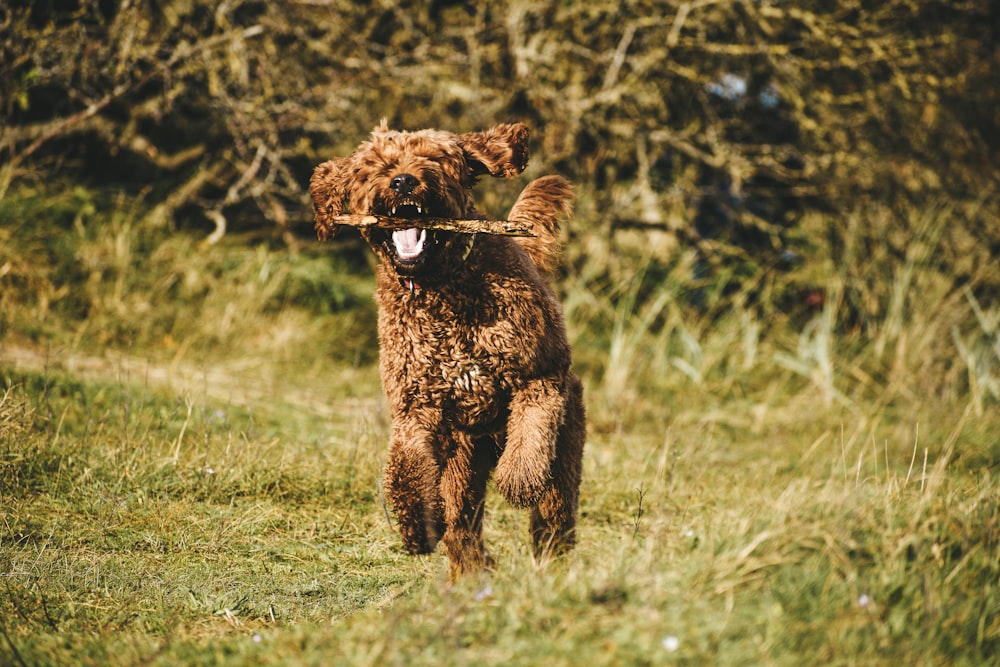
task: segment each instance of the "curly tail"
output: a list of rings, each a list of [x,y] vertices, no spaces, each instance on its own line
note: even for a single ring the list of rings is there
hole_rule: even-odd
[[[515,240],[525,249],[537,267],[544,273],[550,273],[557,266],[560,255],[561,243],[559,236],[559,221],[561,217],[571,215],[574,196],[572,185],[565,179],[560,176],[551,175],[539,178],[531,182],[523,189],[507,217],[511,221],[531,223],[536,237],[519,237]]]

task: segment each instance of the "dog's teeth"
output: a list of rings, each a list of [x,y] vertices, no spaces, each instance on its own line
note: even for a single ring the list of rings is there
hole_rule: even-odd
[[[397,210],[396,206],[393,206],[391,209],[391,215],[395,215]]]
[[[416,209],[418,213],[418,214],[422,213],[422,209],[420,205],[416,205]]]

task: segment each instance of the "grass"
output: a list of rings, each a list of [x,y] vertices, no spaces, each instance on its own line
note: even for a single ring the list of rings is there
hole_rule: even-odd
[[[53,225],[4,225],[0,277],[0,664],[40,664],[677,665],[978,665],[1000,650],[1000,420],[997,415],[996,306],[944,286],[915,254],[905,258],[887,317],[864,332],[844,325],[838,295],[851,293],[850,275],[831,270],[825,304],[797,316],[743,306],[691,308],[684,302],[686,262],[663,266],[647,255],[633,276],[600,274],[592,245],[562,283],[578,364],[586,380],[590,421],[578,549],[545,567],[531,558],[525,516],[490,495],[486,537],[499,566],[495,573],[447,587],[445,556],[408,557],[386,516],[378,483],[389,426],[378,385],[370,270],[359,246],[274,248],[264,240],[232,238],[208,249],[186,234],[150,236],[123,200],[73,191],[62,195],[24,193],[0,201],[6,220],[32,219],[44,208]]]

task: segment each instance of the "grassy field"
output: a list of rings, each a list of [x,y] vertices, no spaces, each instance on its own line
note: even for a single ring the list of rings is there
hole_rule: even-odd
[[[353,241],[295,247],[234,235],[209,248],[190,235],[151,230],[125,199],[68,191],[9,194],[0,208],[0,664],[699,665],[982,665],[1000,652],[1000,390],[999,309],[938,278],[926,261],[933,248],[886,269],[895,291],[882,318],[857,327],[841,320],[851,275],[821,257],[808,270],[822,277],[826,301],[796,316],[750,307],[737,298],[699,295],[706,307],[691,307],[690,266],[578,236],[561,287],[590,416],[578,549],[544,568],[531,559],[526,516],[490,496],[486,537],[499,566],[495,573],[448,587],[444,554],[413,558],[403,553],[378,488],[389,425],[378,382],[370,257]]]

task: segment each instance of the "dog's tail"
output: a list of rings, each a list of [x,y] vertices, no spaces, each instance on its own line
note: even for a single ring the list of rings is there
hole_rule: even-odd
[[[534,237],[516,237],[517,241],[527,252],[537,267],[544,273],[552,272],[557,265],[560,256],[561,242],[559,236],[559,218],[571,215],[574,195],[572,185],[565,179],[560,176],[549,175],[539,178],[531,182],[523,189],[508,215],[508,219],[513,222],[531,223]]]

